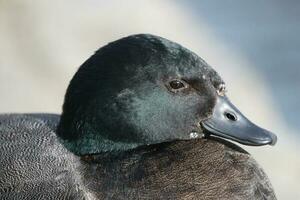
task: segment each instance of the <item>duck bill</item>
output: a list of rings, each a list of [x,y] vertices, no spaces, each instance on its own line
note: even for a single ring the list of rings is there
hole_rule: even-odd
[[[218,96],[214,109],[212,117],[200,123],[208,134],[232,140],[238,142],[242,144],[256,146],[260,146],[269,144],[270,145],[275,145],[277,140],[276,135],[271,132],[259,127],[246,118],[229,100],[226,96]]]

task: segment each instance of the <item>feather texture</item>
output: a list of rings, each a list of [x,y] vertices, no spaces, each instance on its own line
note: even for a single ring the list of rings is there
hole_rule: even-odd
[[[9,115],[0,115],[0,199],[244,199],[276,199],[271,185],[265,173],[249,154],[237,146],[222,140],[210,140],[204,139],[172,142],[140,147],[132,150],[116,153],[99,154],[80,158],[68,151],[60,141],[55,132],[56,127],[59,120],[59,115],[43,114],[11,114]]]

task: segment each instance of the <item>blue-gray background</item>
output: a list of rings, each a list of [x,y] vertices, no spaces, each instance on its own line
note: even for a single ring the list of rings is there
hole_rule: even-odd
[[[226,0],[224,1],[212,0],[176,1],[191,10],[194,19],[198,18],[205,21],[215,33],[216,37],[220,38],[225,44],[239,51],[253,63],[259,73],[261,73],[273,96],[275,102],[284,118],[290,126],[300,129],[300,119],[299,115],[300,111],[300,36],[300,1],[294,0],[285,1],[275,0],[240,1],[236,0]]]
[[[279,139],[278,144],[274,147],[245,147],[254,157],[266,171],[274,187],[279,199],[300,199],[300,159],[299,140],[300,120],[298,116],[300,109],[298,105],[300,95],[298,86],[300,81],[300,42],[299,38],[300,32],[300,1],[259,0],[251,1],[229,0],[220,1],[212,0],[189,1],[169,0],[130,0],[126,1],[118,0],[107,1],[103,0],[0,0],[0,112],[45,112],[60,113],[63,100],[64,93],[69,81],[79,66],[98,48],[112,41],[131,34],[142,33],[152,33],[175,41],[192,50],[204,59],[217,70],[227,83],[228,95],[232,101],[246,116],[259,125],[271,130],[277,134]]]

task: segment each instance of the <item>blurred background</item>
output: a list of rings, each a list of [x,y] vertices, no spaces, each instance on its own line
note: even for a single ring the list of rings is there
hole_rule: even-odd
[[[87,0],[83,1],[75,0],[53,0],[49,1],[39,0],[0,0],[0,112],[43,112],[60,113],[65,91],[71,78],[80,65],[97,49],[111,41],[136,33],[152,33],[169,39],[181,44],[199,55],[218,71],[227,84],[228,94],[232,101],[246,116],[259,125],[276,133],[279,139],[277,145],[273,147],[245,147],[255,158],[266,171],[275,189],[278,199],[300,199],[300,158],[299,153],[300,137],[300,105],[300,38],[300,1],[259,0],[251,1],[227,0],[221,1],[213,0],[189,1],[169,0],[161,1],[155,0],[149,1],[139,0],[121,1]]]

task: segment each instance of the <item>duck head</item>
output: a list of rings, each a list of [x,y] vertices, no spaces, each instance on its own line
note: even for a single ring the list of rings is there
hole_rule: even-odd
[[[111,43],[101,48],[81,66],[71,81],[66,93],[61,118],[57,132],[67,146],[75,153],[80,155],[131,149],[141,145],[146,145],[176,140],[186,140],[211,135],[232,140],[249,145],[256,145],[275,144],[276,136],[270,132],[256,126],[240,113],[238,109],[230,103],[225,93],[225,84],[221,78],[205,61],[189,50],[175,43],[160,37],[146,34],[140,34],[127,37]]]

